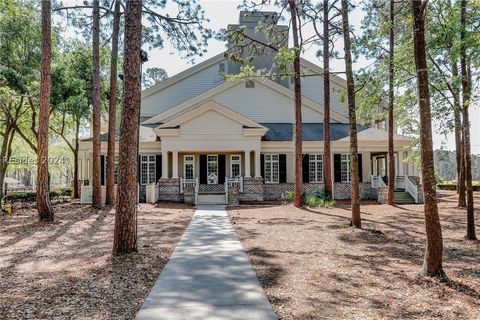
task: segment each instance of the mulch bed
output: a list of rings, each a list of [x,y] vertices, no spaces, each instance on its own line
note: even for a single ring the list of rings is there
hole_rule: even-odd
[[[418,275],[422,265],[425,241],[423,206],[417,205],[394,207],[369,203],[362,205],[363,230],[359,230],[349,227],[350,209],[348,203],[340,203],[331,209],[300,209],[287,205],[230,208],[228,212],[263,287],[279,318],[284,319],[480,319],[480,241],[465,241],[465,210],[456,209],[456,192],[439,191],[439,204],[444,241],[444,268],[449,279],[443,282],[435,279],[425,278]],[[476,209],[477,233],[480,238],[480,210]],[[476,193],[476,204],[480,203],[480,194]]]
[[[195,210],[190,206],[177,204],[141,205],[138,216],[139,252],[121,257],[112,257],[114,210],[95,210],[90,207],[76,204],[60,204],[55,206],[56,222],[47,224],[37,222],[36,211],[32,209],[16,210],[12,216],[1,216],[0,231],[0,319],[133,319],[170,256],[189,222]]]

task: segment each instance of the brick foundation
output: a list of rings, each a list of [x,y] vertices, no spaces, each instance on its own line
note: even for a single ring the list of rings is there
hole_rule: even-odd
[[[294,192],[294,183],[284,183],[280,184],[264,184],[264,200],[275,200],[284,197],[286,192]],[[324,183],[303,183],[303,192],[308,193],[313,193],[319,191],[324,191]]]
[[[193,188],[186,188],[188,189],[184,189],[184,195],[183,193],[184,199],[184,203],[186,204],[195,205],[195,189]]]
[[[180,180],[177,178],[163,178],[159,180],[159,201],[163,201],[182,202],[184,201],[184,197],[183,194],[180,194]]]
[[[351,185],[350,181],[345,183],[334,183],[334,196],[335,200],[347,200],[351,199]],[[377,200],[376,199],[373,194],[371,186],[372,185],[368,182],[361,182],[359,183],[360,191],[360,197],[362,200],[373,199]]]
[[[238,206],[239,204],[239,190],[236,188],[230,188],[228,191],[228,205],[231,206]]]
[[[382,204],[386,204],[388,201],[388,194],[389,188],[387,187],[382,187],[377,189],[377,202]]]
[[[263,178],[259,177],[244,177],[243,182],[244,192],[239,194],[239,201],[264,201],[264,189]]]

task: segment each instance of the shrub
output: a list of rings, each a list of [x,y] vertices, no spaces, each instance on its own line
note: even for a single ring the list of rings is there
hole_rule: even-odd
[[[438,184],[437,185],[437,189],[442,190],[448,190],[455,191],[457,188],[457,184],[455,183],[440,183]],[[476,183],[474,183],[472,187],[473,187],[473,191],[480,191],[480,184]]]
[[[289,203],[293,202],[295,195],[296,194],[292,191],[287,191],[285,194],[284,200],[288,203]]]
[[[36,200],[36,192],[15,192],[17,193],[12,193],[5,196],[4,199],[5,202],[18,203],[35,202]],[[69,189],[61,189],[58,191],[51,191],[50,193],[50,197],[51,199],[58,198],[64,196],[70,196],[71,194],[71,190]]]

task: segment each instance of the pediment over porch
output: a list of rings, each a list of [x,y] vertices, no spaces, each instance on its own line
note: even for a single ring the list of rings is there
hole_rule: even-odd
[[[239,114],[220,104],[214,101],[209,101],[204,104],[169,121],[160,125],[154,129],[155,133],[159,136],[162,141],[174,138],[181,139],[185,141],[213,141],[222,140],[227,141],[244,140],[250,138],[260,139],[266,133],[268,129],[260,124]]]

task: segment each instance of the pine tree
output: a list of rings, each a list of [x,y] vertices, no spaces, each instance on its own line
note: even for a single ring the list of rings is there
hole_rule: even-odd
[[[360,198],[359,185],[358,151],[357,132],[355,92],[355,87],[353,74],[351,49],[350,30],[348,15],[349,13],[348,0],[342,0],[341,3],[342,25],[344,40],[345,62],[347,81],[347,93],[350,133],[350,152],[351,174],[351,202],[352,218],[351,225],[356,228],[361,228]]]
[[[427,241],[425,255],[421,274],[428,276],[445,277],[442,265],[443,240],[437,204],[433,155],[432,129],[431,120],[430,98],[428,76],[428,72],[425,37],[425,14],[428,0],[423,1],[419,0],[412,0],[415,63],[417,72],[418,91],[419,95],[421,132],[420,136],[421,142],[422,175],[424,199],[424,207]]]
[[[137,238],[136,225],[137,203],[137,160],[138,140],[139,118],[141,98],[141,41],[142,21],[141,17],[142,7],[142,0],[127,2],[125,14],[125,38],[124,61],[124,96],[120,131],[119,158],[118,196],[116,208],[113,254],[117,255],[126,254],[137,251]]]
[[[37,177],[36,196],[37,208],[39,216],[39,220],[50,222],[54,220],[54,211],[51,202],[49,192],[48,152],[49,138],[49,125],[50,107],[51,85],[51,0],[44,0],[42,3],[42,28],[41,57],[40,101],[40,105],[37,136]]]

